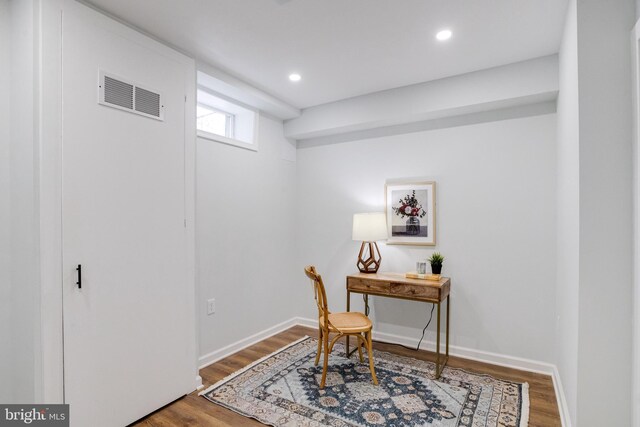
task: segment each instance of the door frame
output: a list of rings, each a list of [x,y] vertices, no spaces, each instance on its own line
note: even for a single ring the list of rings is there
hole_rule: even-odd
[[[36,94],[40,115],[38,134],[39,156],[36,160],[39,174],[38,185],[40,268],[40,316],[39,323],[41,356],[36,401],[50,403],[64,403],[64,391],[63,297],[62,242],[62,181],[63,165],[62,152],[64,137],[62,123],[62,27],[65,11],[77,11],[95,14],[95,19],[112,31],[184,64],[188,71],[185,76],[185,207],[187,242],[187,289],[194,304],[191,308],[193,320],[193,342],[189,352],[193,355],[194,390],[202,386],[202,381],[198,374],[197,353],[197,330],[195,272],[195,156],[196,122],[189,117],[195,117],[196,71],[195,60],[150,38],[133,28],[125,25],[87,6],[72,0],[35,0],[40,27],[40,36],[37,47]]]

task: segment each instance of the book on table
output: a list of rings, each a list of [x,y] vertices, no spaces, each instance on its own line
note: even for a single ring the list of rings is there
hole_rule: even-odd
[[[405,273],[405,278],[408,278],[426,280],[430,280],[439,281],[442,275],[438,274],[425,274],[414,272],[409,272]]]

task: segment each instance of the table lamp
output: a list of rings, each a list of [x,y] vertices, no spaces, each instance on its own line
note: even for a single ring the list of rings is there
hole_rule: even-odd
[[[353,219],[353,224],[352,239],[355,241],[362,241],[357,263],[359,270],[364,273],[376,273],[381,263],[381,256],[376,241],[381,240],[385,240],[388,238],[386,216],[384,212],[380,213],[366,213],[354,214]]]

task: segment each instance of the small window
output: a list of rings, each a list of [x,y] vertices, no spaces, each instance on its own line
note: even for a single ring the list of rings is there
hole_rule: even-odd
[[[233,132],[234,116],[230,113],[222,111],[201,104],[197,106],[197,129],[206,132],[230,138],[233,138]]]
[[[199,86],[197,93],[197,128],[199,137],[257,151],[257,125],[258,113],[253,110],[216,94],[207,88]]]

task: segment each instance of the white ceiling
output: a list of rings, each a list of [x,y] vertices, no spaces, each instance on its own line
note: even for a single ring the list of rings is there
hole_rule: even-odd
[[[556,53],[559,48],[567,0],[89,0],[92,4],[210,64],[218,67],[294,106],[303,108],[363,94],[440,78]],[[450,27],[454,36],[447,42],[437,42],[435,32]],[[301,73],[302,81],[292,84],[287,77],[292,72]]]

